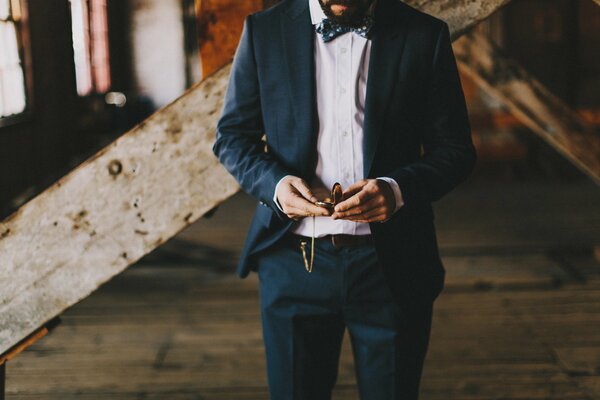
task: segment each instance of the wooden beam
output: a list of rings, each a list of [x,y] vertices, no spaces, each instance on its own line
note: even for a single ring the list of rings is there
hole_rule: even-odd
[[[406,3],[427,13],[433,15],[446,21],[449,25],[453,40],[459,37],[475,25],[482,21],[501,8],[512,0],[405,0]]]
[[[496,46],[482,34],[473,32],[465,35],[454,43],[455,54],[462,71],[466,73],[482,88],[505,105],[516,118],[560,152],[600,185],[600,135],[578,114],[553,94],[516,62],[504,56]]]
[[[0,354],[5,352],[44,323],[88,295],[109,279],[164,242],[239,190],[236,182],[217,161],[211,150],[217,118],[220,110],[229,72],[225,67],[169,105],[99,152],[24,206],[0,225]]]
[[[215,130],[230,69],[228,64],[175,101],[100,151],[0,224],[0,354],[4,353],[43,324],[90,294],[102,284],[151,251],[239,190],[235,181],[218,162],[211,151]],[[452,20],[452,30],[454,35],[489,15],[493,10],[505,4],[507,0],[420,0],[417,5],[443,19]]]

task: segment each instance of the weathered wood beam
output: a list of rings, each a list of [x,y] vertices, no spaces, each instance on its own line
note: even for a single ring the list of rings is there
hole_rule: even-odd
[[[504,56],[496,46],[482,34],[475,32],[470,32],[454,43],[455,54],[462,71],[466,73],[482,88],[505,105],[515,117],[566,157],[600,185],[600,134],[566,104],[547,89],[516,62]]]
[[[239,190],[236,182],[217,161],[211,151],[217,117],[220,110],[230,68],[225,67],[86,161],[0,224],[0,350],[0,355],[49,320],[88,295],[109,279],[154,249],[205,213]]]
[[[217,161],[211,151],[215,128],[227,82],[230,67],[226,66],[99,152],[44,192],[26,204],[0,225],[0,354],[5,352],[45,323],[91,293],[101,285],[232,195],[239,189],[235,181]],[[461,32],[467,27],[488,16],[495,8],[506,4],[505,0],[430,0],[417,5],[445,20],[452,20],[452,31]],[[464,18],[458,18],[460,12],[464,12]],[[454,6],[463,11],[455,13]]]
[[[512,0],[413,0],[405,0],[406,3],[427,13],[441,18],[449,24],[453,40],[457,38],[467,31],[472,27],[488,17],[502,7],[509,3]]]

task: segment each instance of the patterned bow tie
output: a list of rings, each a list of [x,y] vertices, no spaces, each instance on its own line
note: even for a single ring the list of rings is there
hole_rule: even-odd
[[[338,36],[351,31],[356,33],[365,38],[369,38],[369,34],[373,24],[373,17],[369,15],[365,15],[361,25],[355,28],[338,24],[336,22],[326,18],[316,25],[315,30],[318,34],[320,34],[324,42],[328,42],[334,39]]]

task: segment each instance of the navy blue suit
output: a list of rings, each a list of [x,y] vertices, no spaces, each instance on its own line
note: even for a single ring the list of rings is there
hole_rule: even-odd
[[[364,177],[369,178],[384,176],[396,179],[401,189],[405,205],[386,222],[370,224],[378,256],[388,283],[397,301],[433,301],[443,288],[445,271],[439,256],[431,202],[438,200],[470,175],[476,160],[464,97],[452,49],[448,26],[445,22],[414,9],[397,0],[379,0],[375,12],[364,121]],[[285,0],[273,7],[246,17],[243,32],[234,60],[213,150],[227,170],[234,176],[244,190],[259,200],[239,265],[238,274],[243,277],[256,268],[256,255],[282,238],[293,222],[273,202],[275,186],[282,176],[291,174],[309,181],[315,172],[317,124],[313,46],[315,33],[311,23],[307,0]],[[266,147],[261,138],[266,133]]]
[[[388,177],[397,180],[405,203],[387,222],[369,224],[375,244],[337,248],[325,241],[317,241],[313,272],[305,271],[297,237],[287,234],[293,223],[273,202],[275,186],[284,175],[295,175],[311,182],[317,162],[316,144],[318,128],[313,48],[315,37],[307,0],[285,0],[274,7],[247,17],[234,61],[214,147],[215,154],[244,190],[259,200],[237,272],[243,278],[252,270],[258,271],[261,313],[270,394],[273,400],[329,400],[335,384],[343,334],[347,327],[352,343],[359,392],[362,400],[416,400],[430,333],[433,302],[443,288],[445,271],[438,252],[432,204],[469,176],[476,160],[466,109],[447,24],[395,0],[378,0],[376,5],[365,101],[363,157],[365,178]]]

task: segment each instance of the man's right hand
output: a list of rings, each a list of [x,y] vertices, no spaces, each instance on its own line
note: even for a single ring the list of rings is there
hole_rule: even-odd
[[[287,176],[282,179],[278,185],[276,193],[276,198],[285,214],[290,218],[296,221],[308,216],[330,216],[331,212],[327,208],[318,206],[313,203],[317,201],[317,198],[303,179],[293,176]]]

